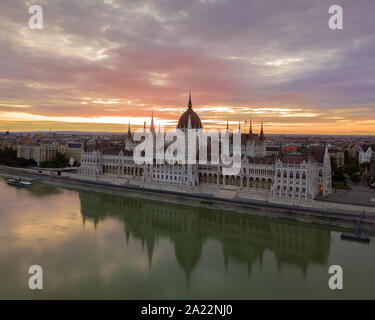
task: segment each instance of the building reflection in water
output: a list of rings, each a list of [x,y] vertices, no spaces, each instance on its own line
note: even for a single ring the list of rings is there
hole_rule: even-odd
[[[168,238],[175,246],[175,256],[179,264],[184,271],[188,280],[201,257],[204,243],[209,239],[217,239],[222,245],[223,257],[226,267],[231,259],[246,265],[250,276],[252,264],[257,260],[261,262],[265,250],[271,250],[275,255],[279,268],[284,262],[299,267],[305,275],[307,266],[312,263],[326,265],[330,248],[330,230],[312,225],[259,217],[236,213],[220,212],[206,208],[198,207],[181,206],[153,201],[148,201],[93,192],[81,191],[79,195],[83,220],[93,221],[95,225],[109,217],[117,218],[123,222],[127,242],[131,234],[134,239],[139,239],[143,246],[147,247],[148,260],[151,269],[153,252],[157,243],[160,238]]]

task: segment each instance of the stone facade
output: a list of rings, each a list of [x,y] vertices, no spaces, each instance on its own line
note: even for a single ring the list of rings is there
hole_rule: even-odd
[[[29,160],[31,159],[36,161],[38,163],[55,160],[56,156],[57,149],[57,145],[53,144],[44,144],[38,145],[26,144],[24,145],[18,145],[17,148],[17,157]]]
[[[266,141],[263,130],[263,125],[259,136],[252,133],[250,124],[250,133],[241,135],[241,167],[237,175],[223,175],[223,165],[209,162],[205,164],[157,164],[155,160],[153,164],[137,165],[133,159],[133,151],[136,144],[133,140],[130,130],[130,125],[122,146],[98,146],[87,148],[82,152],[80,174],[81,179],[97,180],[103,177],[123,178],[125,183],[133,183],[143,187],[151,186],[169,190],[168,187],[174,186],[174,190],[190,193],[198,192],[219,194],[223,190],[231,190],[242,195],[262,194],[267,197],[286,200],[314,200],[318,195],[326,196],[332,192],[331,169],[328,148],[318,148],[305,153],[277,154],[274,149],[272,155],[267,155]],[[189,97],[188,115],[184,113],[179,130],[196,130],[201,128],[201,122],[195,117],[191,122],[192,105]],[[155,133],[152,120],[151,132]]]

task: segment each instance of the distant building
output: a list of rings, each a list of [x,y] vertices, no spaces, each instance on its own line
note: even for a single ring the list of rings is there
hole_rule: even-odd
[[[65,154],[67,159],[73,158],[79,165],[81,161],[81,156],[83,148],[83,144],[82,143],[72,142],[68,142],[66,145]]]
[[[263,122],[261,125],[261,130],[259,136],[257,135],[259,134],[254,134],[252,130],[252,123],[250,120],[250,128],[248,136],[247,134],[246,142],[243,141],[241,142],[244,150],[243,154],[251,158],[262,157],[266,157],[267,154],[266,145],[263,128]],[[246,137],[246,134],[242,136]]]
[[[276,156],[280,153],[280,148],[277,146],[266,146],[266,155],[267,157]]]
[[[372,155],[373,151],[375,151],[375,146],[373,145],[361,145],[359,150],[358,159],[359,164],[365,163],[369,163]]]
[[[29,160],[32,159],[33,149],[37,146],[26,144],[22,144],[24,145],[18,145],[17,148],[17,158],[21,158]]]
[[[369,176],[371,181],[375,181],[375,152],[373,152],[370,160],[370,167]]]
[[[24,145],[18,145],[17,150],[17,157],[29,160],[31,159],[36,161],[38,164],[44,162],[51,161],[55,160],[56,156],[57,146],[54,144],[43,144],[39,145],[33,144],[26,144]]]
[[[291,152],[297,152],[298,148],[297,145],[289,145],[282,147],[282,152],[286,153]]]
[[[35,140],[29,137],[23,137],[19,139],[19,144],[34,144],[35,142]]]
[[[344,152],[338,149],[334,148],[328,148],[329,156],[334,158],[336,162],[337,167],[340,168],[344,166]]]
[[[61,142],[57,147],[57,151],[58,153],[65,154],[66,150],[66,144],[65,142]]]
[[[5,140],[1,140],[0,143],[0,150],[11,149],[16,150],[17,144],[16,146],[15,141]]]
[[[375,151],[375,145],[363,144],[355,144],[350,147],[349,152],[350,156],[358,160],[359,164],[365,163],[369,163],[372,155],[373,151]]]

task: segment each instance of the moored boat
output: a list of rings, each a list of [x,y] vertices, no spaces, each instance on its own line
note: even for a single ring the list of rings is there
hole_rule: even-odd
[[[6,182],[10,185],[12,185],[22,187],[27,187],[32,185],[32,183],[28,181],[21,180],[21,178],[13,178],[15,179],[10,179]]]

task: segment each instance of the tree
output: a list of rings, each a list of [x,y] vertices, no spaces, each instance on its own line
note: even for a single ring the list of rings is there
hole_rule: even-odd
[[[336,163],[336,159],[332,156],[330,158],[331,163],[331,167],[333,176],[333,181],[341,181],[345,180],[345,177],[342,171],[342,168],[338,168]]]
[[[347,163],[345,164],[343,169],[345,173],[350,174],[348,175],[354,174],[360,171],[360,166],[359,168],[358,162],[357,160],[353,158],[349,158],[347,161]]]
[[[350,151],[346,150],[344,152],[344,165],[346,165],[348,163],[349,159],[349,152]]]
[[[356,182],[360,182],[360,180],[361,180],[359,175],[354,173],[352,174],[351,175],[351,179],[352,181],[358,183]]]
[[[55,160],[41,163],[43,164],[40,165],[45,168],[64,168],[68,166],[69,164],[69,162],[67,158],[64,154],[57,152],[56,155]]]
[[[336,169],[337,167],[336,159],[332,156],[330,158],[331,166],[332,170]]]
[[[16,166],[20,167],[27,166],[32,166],[36,164],[34,160],[29,159],[17,158],[17,151],[10,148],[5,148],[4,150],[0,150],[0,164],[2,164],[8,166]]]

